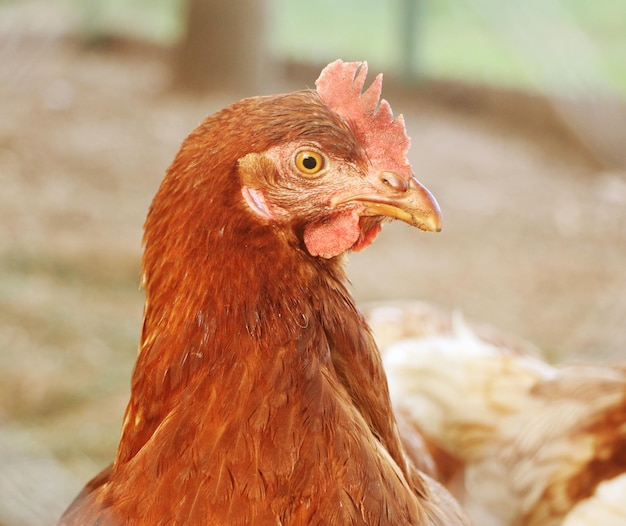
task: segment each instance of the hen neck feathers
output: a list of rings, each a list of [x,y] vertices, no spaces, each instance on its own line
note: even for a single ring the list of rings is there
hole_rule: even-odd
[[[159,290],[153,291],[152,276],[146,275],[147,299],[141,349],[133,379],[133,388],[116,465],[121,473],[128,462],[141,462],[143,446],[150,441],[161,441],[160,469],[165,471],[178,460],[176,454],[187,441],[198,445],[214,468],[204,468],[213,473],[221,465],[237,466],[237,457],[262,472],[293,480],[294,469],[310,478],[312,455],[320,455],[319,448],[331,447],[328,453],[337,462],[345,447],[366,447],[367,453],[354,450],[362,476],[388,479],[394,471],[404,482],[389,492],[404,492],[408,509],[414,507],[413,481],[401,449],[389,401],[386,381],[375,344],[346,287],[341,258],[328,261],[308,256],[281,233],[267,227],[260,229],[243,219],[217,231],[206,230],[207,239],[216,238],[206,246],[211,255],[194,252],[195,261],[179,267],[199,269],[177,276],[159,277]],[[222,480],[202,483],[211,495],[234,495],[237,489]],[[265,482],[259,482],[255,473],[239,476],[255,492],[264,495]],[[302,491],[322,491],[328,482],[309,480],[310,488]],[[370,505],[377,509],[382,500],[374,491]],[[235,236],[233,230],[246,231],[245,242]],[[251,460],[251,449],[259,451],[260,458]]]

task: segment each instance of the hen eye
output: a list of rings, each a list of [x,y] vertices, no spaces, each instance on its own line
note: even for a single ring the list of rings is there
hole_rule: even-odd
[[[324,158],[319,153],[312,151],[301,151],[297,153],[295,160],[296,166],[300,172],[301,172],[305,175],[315,175],[323,169],[324,165]]]

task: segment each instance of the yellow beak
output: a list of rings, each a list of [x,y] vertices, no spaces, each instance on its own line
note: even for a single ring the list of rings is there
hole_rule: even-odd
[[[385,172],[376,176],[375,190],[367,193],[341,199],[331,204],[335,206],[351,202],[357,202],[365,206],[362,215],[386,217],[398,219],[424,231],[437,232],[441,231],[442,216],[437,202],[431,193],[412,176],[408,180],[390,172]]]

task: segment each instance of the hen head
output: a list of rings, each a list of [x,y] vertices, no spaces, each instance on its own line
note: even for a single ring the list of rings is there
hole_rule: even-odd
[[[243,184],[242,193],[250,209],[262,220],[291,223],[302,231],[305,245],[310,255],[330,258],[351,249],[359,250],[371,243],[379,231],[382,217],[397,218],[424,230],[440,230],[440,215],[436,202],[427,190],[415,180],[405,157],[409,144],[401,117],[394,121],[388,103],[379,100],[382,77],[378,76],[373,85],[365,92],[361,93],[367,70],[366,64],[353,63],[347,64],[337,61],[324,70],[317,82],[319,98],[334,115],[321,115],[303,120],[314,129],[322,125],[319,136],[309,138],[307,133],[258,154],[248,154],[238,162]],[[325,129],[330,123],[336,130]]]
[[[289,243],[313,256],[332,258],[350,250],[359,250],[370,244],[379,232],[383,219],[399,219],[426,231],[440,231],[441,215],[435,199],[414,177],[406,157],[410,142],[406,134],[402,116],[394,119],[388,103],[380,98],[382,75],[378,76],[367,90],[363,91],[367,69],[367,63],[345,63],[339,60],[325,67],[316,83],[317,90],[304,90],[288,94],[245,99],[208,118],[187,140],[170,170],[175,176],[167,178],[159,193],[170,203],[177,195],[188,202],[198,202],[203,210],[221,192],[220,203],[229,203],[232,211],[244,207],[258,225],[271,226]],[[190,214],[190,205],[160,207],[158,194],[152,208],[160,208],[158,216],[163,217],[163,208]],[[232,223],[232,215],[228,221],[213,217],[211,221],[224,224]],[[148,239],[152,230],[149,217],[146,231]],[[227,175],[227,180],[220,180],[220,174]]]

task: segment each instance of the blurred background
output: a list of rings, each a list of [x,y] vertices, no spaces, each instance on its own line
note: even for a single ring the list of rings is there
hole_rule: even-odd
[[[384,95],[406,119],[412,146],[409,156],[417,177],[436,195],[444,214],[444,232],[427,236],[400,224],[387,226],[374,247],[350,257],[349,275],[358,301],[401,298],[425,299],[537,344],[549,360],[624,361],[626,353],[626,1],[530,0],[521,3],[492,0],[238,0],[0,0],[0,525],[51,525],[86,481],[113,460],[139,336],[143,298],[139,285],[142,223],[151,199],[180,142],[205,116],[243,96],[312,87],[322,66],[336,58],[368,61],[372,72],[385,72]]]

